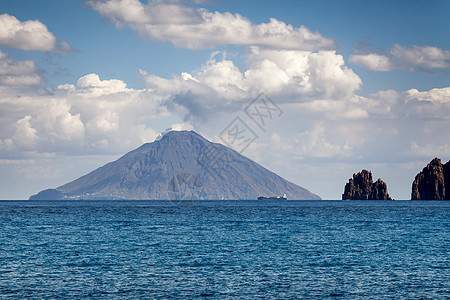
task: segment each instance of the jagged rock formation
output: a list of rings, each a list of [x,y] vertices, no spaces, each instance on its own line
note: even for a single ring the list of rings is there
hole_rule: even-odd
[[[418,174],[417,174],[412,184],[411,200],[450,200],[450,161],[443,166],[439,158],[435,158]]]
[[[362,170],[362,171],[353,175],[353,179],[349,179],[349,182],[345,185],[344,192],[342,195],[342,200],[392,200],[389,195],[387,189],[387,184],[379,178],[376,182],[373,182],[372,177],[372,173],[367,170]]]
[[[445,194],[445,198],[446,200],[450,200],[450,160],[444,165],[443,166],[444,180]]]
[[[117,160],[107,164],[76,180],[54,189],[45,190],[29,198],[33,200],[86,199],[125,199],[186,200],[209,199],[215,200],[226,199],[256,199],[260,195],[275,196],[286,194],[289,200],[303,200],[304,199],[319,200],[320,197],[297,185],[286,180],[233,150],[220,144],[210,142],[193,131],[172,131],[167,133],[159,140],[152,143],[148,143],[126,154]]]

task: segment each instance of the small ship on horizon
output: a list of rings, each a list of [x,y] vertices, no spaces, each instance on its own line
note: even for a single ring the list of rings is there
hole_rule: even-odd
[[[274,196],[270,197],[262,196],[258,197],[258,200],[287,200],[287,198],[286,194],[283,194],[283,196]]]

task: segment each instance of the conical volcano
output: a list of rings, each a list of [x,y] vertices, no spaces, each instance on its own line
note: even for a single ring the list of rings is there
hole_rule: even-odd
[[[297,185],[288,181],[235,151],[223,145],[210,142],[198,134],[192,131],[172,131],[165,134],[161,139],[151,143],[147,143],[123,156],[117,160],[109,163],[71,182],[54,189],[48,189],[30,197],[30,200],[46,200],[69,199],[142,200],[146,199],[163,200],[167,199],[176,200],[196,199],[200,200],[243,199],[255,199],[259,196],[280,196],[284,194],[291,200],[320,199],[320,197]]]

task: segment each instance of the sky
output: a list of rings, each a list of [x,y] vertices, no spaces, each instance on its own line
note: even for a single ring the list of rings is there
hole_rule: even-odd
[[[263,1],[213,0],[209,1],[69,0],[0,0],[0,199],[25,199],[45,188],[54,188],[77,178],[157,137],[168,128],[194,130],[212,141],[228,145],[283,177],[327,199],[340,199],[345,184],[354,173],[367,169],[387,183],[390,195],[395,199],[410,199],[411,185],[416,174],[435,156],[447,163],[450,158],[450,1]],[[233,129],[239,128],[240,136],[229,136]]]

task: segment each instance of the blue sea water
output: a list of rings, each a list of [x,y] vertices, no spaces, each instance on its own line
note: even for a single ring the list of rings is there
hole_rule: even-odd
[[[140,299],[176,298],[183,299],[278,299],[282,298],[393,299],[450,299],[450,201],[286,201],[282,202],[230,201],[205,201],[181,203],[150,201],[0,201],[0,298],[22,299],[27,297],[35,299],[59,298]]]

